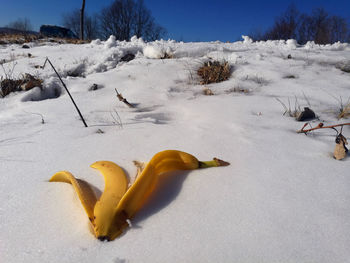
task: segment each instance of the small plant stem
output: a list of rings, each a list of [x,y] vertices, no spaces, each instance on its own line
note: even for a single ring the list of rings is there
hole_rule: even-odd
[[[307,125],[308,124],[304,124],[303,128],[300,130],[296,132],[299,133],[303,133],[307,134],[305,133],[318,129],[329,128],[334,129],[336,127],[342,127],[348,125],[350,125],[350,123],[336,124],[337,125],[324,126],[323,123],[319,123],[318,126],[313,128],[307,129],[306,130],[304,129]]]
[[[118,99],[127,105],[128,107],[133,108],[134,108],[134,105],[130,104],[122,95],[122,94],[119,93],[115,87],[115,90],[117,94]]]
[[[47,57],[45,61],[45,62],[42,68],[44,68],[46,64],[46,62],[50,62],[49,63],[58,77],[61,82],[63,86],[67,92],[70,98],[78,113],[85,127],[89,127],[88,126],[85,121],[85,120],[82,115],[79,109],[74,100],[65,84],[62,79],[51,62]]]

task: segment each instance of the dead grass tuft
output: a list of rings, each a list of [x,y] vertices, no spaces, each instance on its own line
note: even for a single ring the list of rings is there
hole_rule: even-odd
[[[223,61],[225,62],[220,63],[219,61],[211,61],[204,63],[204,65],[197,70],[197,74],[203,79],[200,82],[200,84],[204,85],[212,83],[216,83],[224,81],[228,79],[231,75],[231,68],[228,62]]]
[[[13,92],[19,91],[20,90],[20,86],[22,81],[21,80],[5,79],[0,81],[0,97],[4,97]]]
[[[55,38],[57,37],[49,38],[42,36],[44,35],[36,34],[8,34],[2,33],[4,34],[0,34],[0,45],[13,44],[17,44],[21,45],[25,43],[33,42],[37,42],[41,43],[45,42],[49,42],[61,44],[83,44],[90,43],[90,40],[71,39],[65,38]]]
[[[43,80],[40,79],[33,76],[29,74],[25,74],[22,78],[18,79],[6,78],[1,80],[0,83],[0,97],[4,97],[8,95],[13,92],[23,91],[27,91],[35,87],[39,87],[42,88],[42,86]]]
[[[40,39],[42,39],[42,36],[38,35],[30,34],[0,34],[0,45],[5,44],[22,44],[39,40]]]
[[[250,94],[251,92],[251,90],[247,88],[239,87],[233,87],[235,88],[231,88],[225,91],[227,93],[225,94],[235,93]]]
[[[350,73],[350,61],[344,61],[336,64],[336,68],[337,68],[346,73]]]
[[[349,103],[343,107],[342,108],[340,114],[338,115],[338,119],[350,117],[350,103]]]
[[[163,56],[162,55],[161,59],[173,59],[174,57],[174,55],[169,53],[165,52]]]
[[[208,87],[203,90],[203,94],[207,96],[211,96],[214,95],[213,91],[209,88]]]

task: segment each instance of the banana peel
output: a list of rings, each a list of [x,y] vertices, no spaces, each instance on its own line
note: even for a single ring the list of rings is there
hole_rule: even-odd
[[[91,165],[91,167],[100,171],[104,177],[105,181],[105,187],[101,196],[98,201],[92,188],[87,182],[76,178],[68,171],[61,171],[53,175],[49,182],[63,182],[71,184],[78,196],[93,227],[95,237],[102,241],[110,241],[120,236],[129,225],[129,222],[142,207],[156,187],[159,176],[165,173],[178,170],[192,170],[196,169],[223,166],[229,165],[229,163],[216,158],[211,161],[202,162],[192,155],[185,152],[174,150],[166,150],[156,154],[148,163],[144,164],[139,162],[135,162],[137,169],[137,176],[135,182],[128,188],[129,181],[122,168],[110,161],[98,161]]]

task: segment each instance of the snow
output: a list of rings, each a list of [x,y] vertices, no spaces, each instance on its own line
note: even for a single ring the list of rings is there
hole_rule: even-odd
[[[163,57],[165,53],[163,49],[161,47],[154,45],[148,45],[143,49],[143,53],[145,57],[155,59],[159,59]]]
[[[171,56],[175,55],[173,53],[172,47],[168,45],[166,48],[164,43],[154,42],[151,44],[147,44],[143,49],[143,55],[147,58],[155,59],[159,59],[164,58],[166,54],[170,56]]]
[[[116,40],[115,36],[111,35],[108,40],[104,43],[104,48],[107,49],[108,49],[115,46],[116,44]],[[99,43],[94,43],[97,44]]]
[[[248,36],[246,36],[242,35],[244,45],[245,44],[249,44],[253,43],[253,40]]]
[[[49,43],[43,44],[31,43],[31,49],[25,51],[18,45],[0,46],[0,61],[5,59],[4,70],[8,72],[15,62],[13,78],[28,73],[42,78],[44,89],[35,88],[31,91],[14,93],[0,100],[0,201],[0,252],[2,262],[229,262],[349,262],[350,230],[349,157],[340,162],[333,159],[335,132],[329,129],[318,130],[306,136],[296,133],[304,124],[282,114],[284,110],[277,98],[293,108],[296,102],[301,108],[310,104],[320,119],[312,122],[315,127],[322,120],[326,125],[349,121],[336,119],[340,97],[345,103],[349,96],[350,74],[339,70],[336,65],[350,62],[350,45],[341,43],[324,46],[311,43],[300,46],[293,40],[254,42],[248,37],[236,43],[187,43],[164,40],[148,43],[134,37],[130,42],[118,41],[111,37],[106,41],[96,40],[89,44],[79,45]],[[111,160],[124,168],[132,182],[137,174],[132,160],[148,161],[155,153],[166,149],[177,149],[191,153],[202,161],[217,157],[230,162],[231,166],[173,173],[163,177],[153,197],[131,222],[132,227],[122,236],[111,242],[99,242],[90,232],[88,219],[72,187],[68,184],[47,182],[56,171],[67,170],[102,190],[104,185],[103,177],[88,166],[97,160]],[[208,59],[228,60],[233,69],[232,77],[225,82],[201,86],[196,75],[197,68]],[[43,65],[46,57],[50,59],[62,77],[90,127],[85,128],[69,98],[49,64],[43,69],[34,66]],[[115,87],[129,102],[137,104],[136,108],[129,108],[116,98]],[[131,62],[122,62],[120,58],[129,53],[137,55]],[[161,60],[159,55],[169,51],[175,58]],[[203,96],[204,87],[210,88],[215,96]],[[346,125],[342,131],[349,141],[350,128]],[[89,91],[94,83],[104,88]],[[75,69],[78,76],[70,76]]]
[[[296,40],[292,39],[288,39],[286,42],[286,44],[290,49],[294,49],[296,48],[298,44]]]

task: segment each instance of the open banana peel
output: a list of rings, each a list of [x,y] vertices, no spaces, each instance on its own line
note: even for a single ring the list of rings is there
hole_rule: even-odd
[[[129,226],[129,220],[132,219],[144,204],[155,188],[160,174],[177,170],[189,170],[212,167],[226,166],[230,163],[215,158],[211,161],[198,161],[197,158],[190,154],[175,150],[165,150],[154,155],[152,159],[145,165],[141,163],[134,163],[138,168],[138,173],[135,181],[128,189],[128,179],[123,170],[115,163],[108,161],[99,161],[92,164],[91,167],[98,170],[103,174],[105,181],[105,187],[101,196],[98,201],[91,186],[86,182],[76,178],[68,171],[61,171],[53,175],[49,182],[61,182],[70,183],[73,187],[79,198],[92,224],[96,238],[102,241],[110,241],[122,234],[125,229]]]

